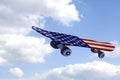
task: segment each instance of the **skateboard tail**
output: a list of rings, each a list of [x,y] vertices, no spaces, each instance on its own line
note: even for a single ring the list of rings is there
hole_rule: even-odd
[[[99,42],[94,40],[83,38],[79,38],[81,39],[91,47],[91,48],[105,51],[113,51],[115,48],[115,46],[108,42]]]

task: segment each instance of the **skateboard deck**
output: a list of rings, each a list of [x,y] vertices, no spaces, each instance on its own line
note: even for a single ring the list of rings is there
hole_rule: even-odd
[[[115,45],[114,47],[111,43],[105,42],[101,42],[89,39],[84,38],[80,38],[76,36],[64,34],[64,33],[53,32],[41,29],[42,28],[35,27],[34,29],[41,34],[53,40],[54,41],[56,41],[60,43],[61,44],[71,46],[76,46],[89,48],[94,49],[108,51],[113,51],[115,47]]]

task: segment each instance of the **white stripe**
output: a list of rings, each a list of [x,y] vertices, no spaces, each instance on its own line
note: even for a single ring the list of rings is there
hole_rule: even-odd
[[[102,49],[113,50],[115,48],[106,47],[94,45],[89,45],[90,47],[101,48]]]
[[[110,46],[114,46],[111,44],[99,42],[96,42],[88,41],[83,41],[89,44],[90,43],[103,45]]]

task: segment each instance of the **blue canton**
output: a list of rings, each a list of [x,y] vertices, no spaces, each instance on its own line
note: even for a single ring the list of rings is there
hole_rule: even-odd
[[[56,32],[52,32],[41,29],[38,28],[37,32],[38,32],[45,36],[50,38],[55,41],[57,41],[64,45],[76,46],[89,47],[87,43],[86,43],[78,37],[76,36],[69,35],[61,33]]]

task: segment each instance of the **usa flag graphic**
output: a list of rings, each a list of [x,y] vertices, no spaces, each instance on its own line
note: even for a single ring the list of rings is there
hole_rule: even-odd
[[[76,36],[64,34],[63,33],[53,32],[41,29],[37,27],[33,26],[32,28],[41,34],[52,39],[53,41],[57,41],[64,45],[74,46],[78,46],[83,47],[95,49],[107,51],[113,51],[115,47],[115,45],[114,47],[111,43],[105,42],[101,42],[89,39],[84,38],[80,38]]]
[[[83,38],[79,38],[82,40],[90,46],[91,48],[100,50],[109,51],[113,51],[115,47],[115,45],[114,47],[111,43],[105,42],[99,42],[94,40]]]

